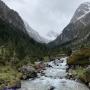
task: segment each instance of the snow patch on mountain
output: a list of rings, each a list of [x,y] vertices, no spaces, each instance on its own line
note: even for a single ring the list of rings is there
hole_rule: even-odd
[[[90,13],[90,2],[86,2],[82,4],[81,4],[77,10],[76,11],[72,19],[71,18],[71,23],[74,23],[79,20],[83,18],[89,13]]]

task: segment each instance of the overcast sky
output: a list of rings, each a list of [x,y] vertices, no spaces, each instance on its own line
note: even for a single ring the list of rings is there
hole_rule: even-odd
[[[47,33],[51,31],[52,31],[56,32],[61,33],[64,27],[68,24],[74,13],[76,9],[81,3],[85,2],[90,1],[90,0],[3,0],[1,1],[5,1],[6,4],[11,8],[17,11],[24,20],[28,22],[28,23],[34,30],[38,31],[41,36],[42,34],[42,36],[50,39],[51,38],[47,36]]]

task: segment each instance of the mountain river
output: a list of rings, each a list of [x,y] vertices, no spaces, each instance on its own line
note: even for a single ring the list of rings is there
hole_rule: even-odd
[[[62,58],[59,60],[56,59],[55,61],[48,62],[48,65],[51,67],[45,67],[47,68],[43,71],[44,75],[42,75],[38,74],[38,78],[37,78],[33,80],[24,81],[22,82],[22,86],[20,90],[90,90],[85,85],[80,83],[73,80],[69,80],[64,77],[68,74],[66,72],[67,64],[66,66],[67,62],[67,58]]]

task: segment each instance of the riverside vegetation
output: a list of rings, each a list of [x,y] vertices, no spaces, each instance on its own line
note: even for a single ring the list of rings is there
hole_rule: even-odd
[[[68,63],[70,70],[69,69],[70,73],[72,73],[73,77],[79,79],[83,82],[90,87],[90,48],[82,48],[78,50],[73,53],[68,59]]]
[[[48,49],[47,56],[44,52],[40,57],[40,55],[34,56],[27,56],[27,55],[21,59],[20,56],[18,58],[17,52],[10,47],[8,46],[1,46],[0,49],[0,89],[7,88],[20,88],[21,86],[21,80],[23,80],[36,77],[37,75],[36,76],[37,71],[36,73],[35,62],[38,61],[45,61],[45,62],[50,60],[54,60],[52,59],[59,56],[60,58],[63,53],[65,56],[69,56],[68,60],[67,64],[68,62],[69,68],[69,72],[71,72],[72,76],[75,78],[80,80],[86,84],[89,85],[90,81],[90,65],[89,67],[90,63],[90,48],[82,48],[77,50],[73,52],[72,52],[70,48],[68,48],[60,49],[60,51],[56,49],[57,50],[53,49],[52,50],[52,54],[50,49],[49,51]],[[33,68],[33,70],[26,71],[24,70],[27,70],[28,66],[30,66],[30,69]],[[32,73],[33,71],[33,75]]]

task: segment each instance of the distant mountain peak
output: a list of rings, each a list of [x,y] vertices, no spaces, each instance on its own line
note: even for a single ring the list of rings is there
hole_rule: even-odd
[[[90,13],[90,2],[85,2],[81,4],[77,9],[72,19],[71,18],[71,23],[75,23],[77,21],[81,19],[89,13]]]
[[[71,18],[71,22],[67,25],[59,36],[53,41],[48,44],[51,48],[51,46],[52,44],[52,47],[57,46],[65,46],[63,45],[67,46],[65,45],[72,47],[70,46],[74,47],[75,46],[76,48],[76,44],[78,46],[82,44],[84,44],[89,45],[90,43],[90,3],[88,2],[84,2],[86,3],[82,3],[77,9],[72,19]]]
[[[81,4],[84,4],[85,6],[85,4],[89,6],[90,6],[90,2],[85,2]]]

